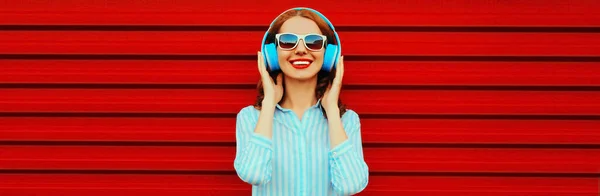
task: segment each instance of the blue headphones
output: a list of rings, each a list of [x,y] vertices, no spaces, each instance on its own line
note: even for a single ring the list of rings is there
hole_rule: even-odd
[[[324,58],[322,68],[321,70],[329,72],[335,67],[341,55],[341,43],[337,33],[334,28],[332,24],[324,15],[313,9],[309,8],[301,7],[297,7],[285,11],[281,14],[272,22],[264,36],[261,45],[261,50],[264,57],[266,61],[265,62],[266,65],[271,71],[280,70],[280,66],[278,62],[278,58],[277,54],[276,43],[265,44],[268,34],[271,29],[274,22],[284,13],[288,11],[293,9],[298,10],[308,10],[313,12],[320,16],[328,25],[334,33],[337,45],[331,44],[327,44],[325,48]]]

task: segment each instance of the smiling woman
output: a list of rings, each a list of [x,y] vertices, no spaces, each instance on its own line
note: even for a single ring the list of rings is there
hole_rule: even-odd
[[[253,195],[341,195],[355,194],[365,189],[368,183],[369,170],[363,155],[359,115],[355,112],[345,108],[339,98],[343,75],[343,59],[338,37],[329,21],[318,12],[307,8],[295,8],[282,13],[271,25],[264,38],[262,52],[258,52],[258,67],[261,77],[256,104],[242,108],[237,115],[236,134],[236,155],[234,166],[239,177],[244,181],[253,185]]]
[[[322,14],[310,9],[290,9],[282,14],[273,21],[269,29],[264,35],[263,42],[262,52],[269,75],[274,79],[283,72],[283,83],[290,83],[295,79],[299,79],[303,80],[312,77],[316,77],[316,86],[314,97],[318,100],[323,96],[329,85],[333,83],[336,72],[332,70],[337,63],[336,59],[340,59],[341,49],[338,36],[333,26]],[[263,84],[264,80],[260,80],[258,84],[258,95],[254,106],[259,110],[262,106],[262,102],[264,98]],[[346,107],[340,99],[338,99],[338,104],[340,115],[344,114]],[[306,53],[300,55],[290,56],[290,52],[301,53]],[[269,52],[278,54],[269,56]],[[287,93],[284,89],[283,96]],[[323,108],[322,112],[326,112]],[[292,32],[299,32],[298,34]],[[301,42],[305,44],[298,44]]]

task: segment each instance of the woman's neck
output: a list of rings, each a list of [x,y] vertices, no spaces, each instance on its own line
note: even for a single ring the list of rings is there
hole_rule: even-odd
[[[295,111],[303,111],[317,103],[317,99],[315,97],[315,93],[317,81],[317,77],[307,80],[302,80],[302,81],[286,77],[284,79],[285,91],[285,95],[282,100],[281,107],[291,109]]]

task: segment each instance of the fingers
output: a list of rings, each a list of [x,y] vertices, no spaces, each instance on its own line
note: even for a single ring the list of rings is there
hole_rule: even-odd
[[[341,56],[340,63],[340,80],[341,82],[344,74],[344,56]]]
[[[336,69],[336,75],[333,82],[334,83],[338,85],[342,85],[341,84],[343,78],[344,70],[343,56],[341,56],[340,61],[339,59],[338,65]]]
[[[264,71],[263,66],[264,68],[261,56],[261,52],[259,50],[257,53],[257,61],[258,69],[260,74],[263,75],[263,69]]]
[[[266,71],[266,66],[263,59],[262,54],[259,50],[257,53],[258,60],[257,61],[259,72],[263,81],[263,83],[266,78],[270,78],[270,77],[267,70]]]

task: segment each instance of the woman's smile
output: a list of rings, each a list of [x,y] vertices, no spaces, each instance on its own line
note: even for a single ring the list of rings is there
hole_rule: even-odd
[[[289,61],[292,66],[293,67],[297,69],[303,69],[307,68],[311,65],[313,61],[309,59],[301,58],[300,59],[296,59],[292,60]]]

